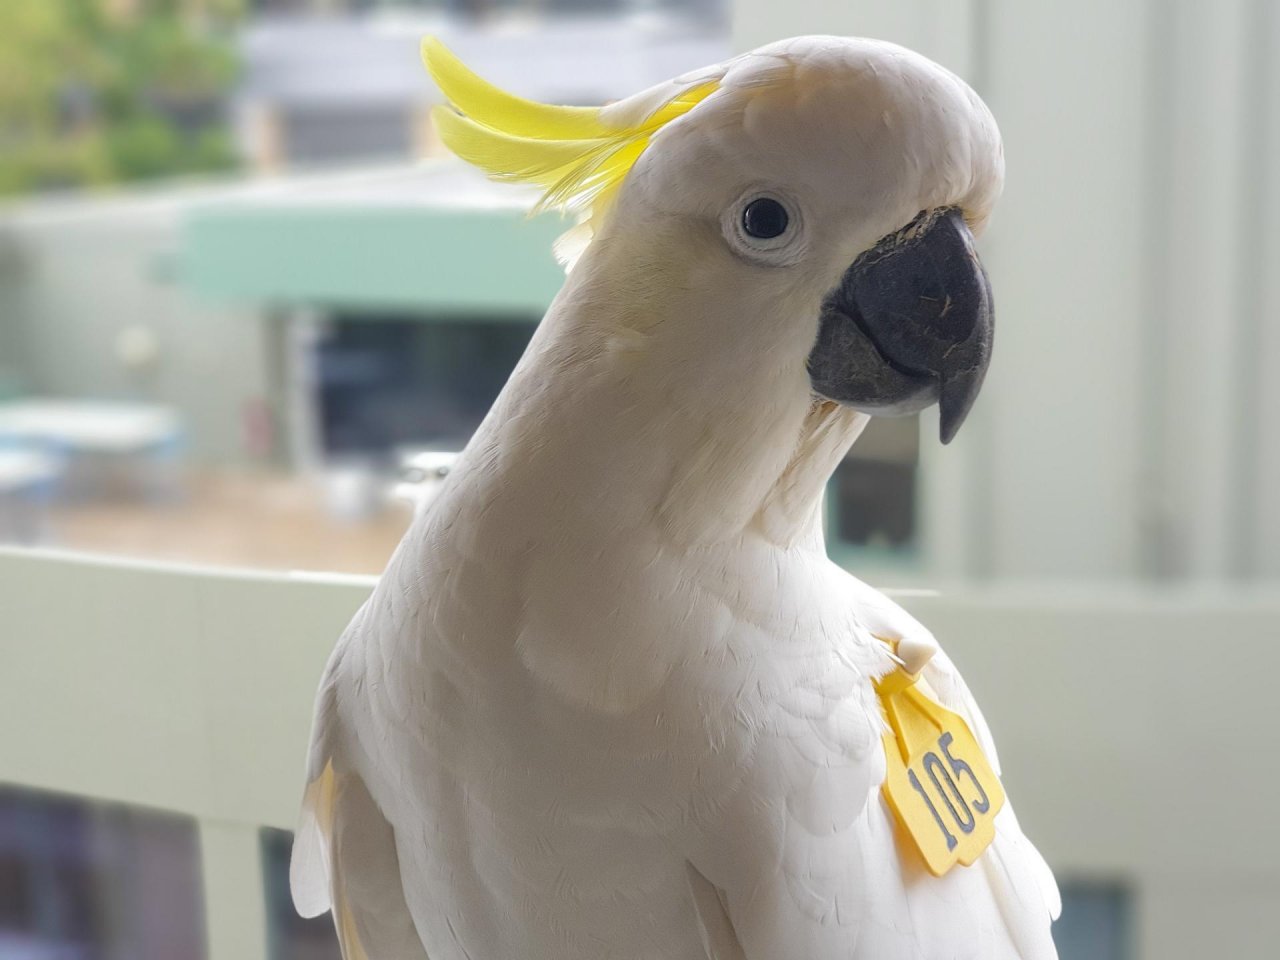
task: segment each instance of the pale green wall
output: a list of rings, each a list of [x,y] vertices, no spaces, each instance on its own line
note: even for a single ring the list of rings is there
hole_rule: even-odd
[[[1131,590],[1039,593],[1006,589],[906,601],[962,668],[997,736],[1006,786],[1025,827],[1063,878],[1124,880],[1135,891],[1140,960],[1271,956],[1278,935],[1275,905],[1280,899],[1279,776],[1269,735],[1274,711],[1273,678],[1280,674],[1280,598],[1241,591],[1179,595]],[[261,958],[264,942],[256,832],[259,825],[292,826],[300,793],[312,698],[326,658],[341,629],[372,588],[373,578],[322,578],[174,569],[0,549],[0,606],[4,668],[0,672],[0,780],[169,809],[200,819],[214,960]]]

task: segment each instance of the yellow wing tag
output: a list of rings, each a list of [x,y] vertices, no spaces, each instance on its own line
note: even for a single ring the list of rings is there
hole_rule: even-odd
[[[877,682],[877,689],[891,730],[883,736],[888,771],[883,789],[888,803],[933,875],[940,877],[957,864],[970,866],[995,838],[994,818],[1006,800],[1002,786],[965,721],[957,714],[943,707],[920,690],[915,677],[899,668]]]

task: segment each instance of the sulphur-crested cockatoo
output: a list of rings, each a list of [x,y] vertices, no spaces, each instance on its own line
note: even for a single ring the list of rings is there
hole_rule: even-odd
[[[1006,804],[995,817],[995,838],[975,862],[935,874],[926,869],[881,789],[893,747],[876,678],[919,667],[930,697],[963,716],[994,767],[990,735],[966,687],[926,630],[893,603],[827,560],[820,505],[826,481],[871,414],[901,414],[939,403],[944,441],[953,435],[977,394],[990,354],[992,318],[987,280],[971,245],[1002,187],[1002,145],[990,112],[960,79],[921,56],[885,42],[813,36],[779,42],[598,109],[538,105],[487,86],[434,40],[425,42],[426,63],[450,102],[435,117],[445,144],[495,177],[541,185],[545,204],[578,211],[584,223],[560,250],[577,261],[498,401],[334,650],[318,693],[304,807],[291,865],[295,904],[305,916],[332,911],[347,960],[858,960],[1051,958],[1056,886]],[[982,811],[966,765],[947,754],[954,781],[934,757],[934,780]],[[953,842],[967,805],[939,829]]]

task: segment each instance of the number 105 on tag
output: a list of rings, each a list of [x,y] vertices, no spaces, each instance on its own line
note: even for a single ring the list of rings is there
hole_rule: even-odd
[[[994,818],[1006,799],[1001,784],[963,720],[956,715],[940,717],[935,714],[927,737],[917,727],[916,736],[896,737],[892,732],[884,737],[887,766],[885,792],[888,803],[913,840],[931,873],[940,876],[957,864],[968,866],[976,860],[995,837]],[[931,703],[937,712],[950,714]]]

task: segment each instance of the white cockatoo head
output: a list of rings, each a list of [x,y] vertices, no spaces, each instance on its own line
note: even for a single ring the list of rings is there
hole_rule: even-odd
[[[590,239],[580,297],[608,297],[614,305],[610,321],[666,364],[715,386],[751,378],[768,380],[774,392],[828,400],[872,414],[904,414],[939,402],[943,442],[955,435],[981,385],[991,351],[993,318],[989,285],[973,245],[1003,185],[1003,151],[996,124],[984,104],[962,80],[924,57],[890,43],[819,35],[778,42],[602,108],[553,107],[522,100],[484,84],[433,39],[423,45],[427,64],[451,103],[435,114],[443,139],[456,153],[500,179],[535,182],[545,188],[544,205],[578,210],[586,221],[577,239]]]

